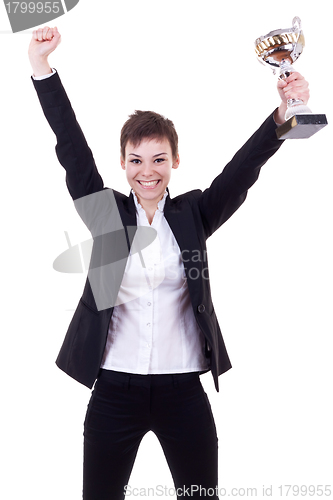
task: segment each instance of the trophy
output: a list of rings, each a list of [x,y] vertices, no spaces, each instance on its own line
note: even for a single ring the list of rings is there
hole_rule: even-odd
[[[301,29],[301,21],[299,17],[294,17],[292,24],[292,28],[276,30],[256,39],[255,44],[255,50],[258,58],[261,63],[270,65],[275,75],[277,72],[280,79],[287,78],[294,70],[292,64],[298,59],[302,52],[305,45],[304,35]],[[327,124],[326,114],[313,114],[301,99],[288,99],[287,104],[287,109],[285,117],[286,122],[277,128],[276,132],[278,139],[308,138]]]

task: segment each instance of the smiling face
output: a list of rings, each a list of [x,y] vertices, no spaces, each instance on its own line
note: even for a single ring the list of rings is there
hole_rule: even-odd
[[[128,182],[138,198],[139,202],[146,211],[156,210],[158,202],[162,199],[171,177],[171,172],[173,168],[178,168],[179,164],[179,154],[176,159],[173,158],[170,144],[167,139],[158,140],[157,139],[144,139],[136,146],[129,142],[126,144],[125,153],[125,158],[121,158],[121,166],[126,171],[126,175]]]

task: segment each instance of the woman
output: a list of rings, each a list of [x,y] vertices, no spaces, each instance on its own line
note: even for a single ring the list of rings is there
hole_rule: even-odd
[[[83,499],[88,500],[120,499],[124,497],[138,448],[144,434],[152,430],[160,441],[173,477],[178,499],[185,496],[218,498],[217,465],[218,452],[216,430],[209,402],[200,382],[199,375],[210,370],[218,391],[218,376],[231,367],[211,299],[205,240],[227,220],[244,201],[249,188],[257,179],[262,165],[278,150],[282,143],[276,139],[275,127],[284,122],[287,98],[300,98],[307,103],[309,96],[307,81],[297,72],[277,84],[282,103],[238,152],[206,191],[194,190],[172,199],[167,188],[172,170],[179,167],[178,138],[172,122],[154,112],[135,112],[124,125],[121,134],[121,164],[131,188],[130,197],[105,188],[94,161],[58,75],[48,64],[48,56],[61,41],[58,29],[45,27],[34,32],[29,49],[29,55],[34,74],[33,81],[45,115],[57,138],[57,155],[66,172],[67,186],[79,213],[93,234],[94,244],[86,286],[69,328],[57,360],[58,366],[75,379],[91,388],[95,384],[85,420]],[[154,232],[154,237],[141,242],[142,228]]]

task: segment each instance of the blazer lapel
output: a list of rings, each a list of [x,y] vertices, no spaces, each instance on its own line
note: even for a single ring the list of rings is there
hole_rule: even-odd
[[[186,201],[181,198],[174,200],[167,196],[164,211],[165,217],[176,239],[181,250],[185,252],[192,251],[195,249],[200,249],[200,244],[197,233],[193,217],[193,214],[190,205]]]
[[[175,237],[180,248],[183,263],[187,278],[188,285],[192,302],[194,307],[201,295],[202,281],[202,274],[204,255],[199,239],[192,212],[190,205],[186,200],[178,198],[174,201],[168,195],[164,209],[164,215]]]
[[[128,246],[128,250],[130,250],[137,228],[137,223],[136,210],[132,192],[131,192],[129,197],[124,200],[123,206],[124,210],[120,210],[120,214],[123,225],[125,229],[127,240]]]

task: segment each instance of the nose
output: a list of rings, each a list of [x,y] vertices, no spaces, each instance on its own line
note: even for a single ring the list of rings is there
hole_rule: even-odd
[[[146,163],[146,162],[142,164],[141,175],[142,175],[147,178],[152,176],[153,174],[153,170],[152,166],[148,163]]]

